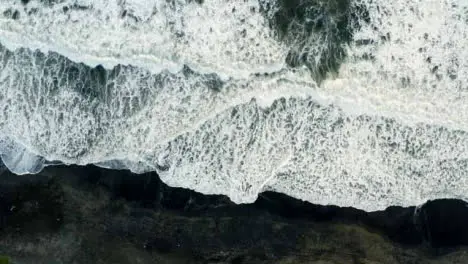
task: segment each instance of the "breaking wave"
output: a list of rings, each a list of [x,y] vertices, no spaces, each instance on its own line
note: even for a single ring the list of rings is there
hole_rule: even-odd
[[[299,0],[201,1],[179,0],[166,1],[110,0],[97,2],[84,0],[6,0],[0,3],[0,115],[0,155],[5,165],[16,174],[37,173],[45,166],[56,164],[92,164],[117,169],[129,169],[135,172],[156,171],[166,183],[210,194],[226,194],[236,203],[253,202],[261,191],[273,190],[315,203],[354,207],[370,211],[393,205],[412,205],[438,198],[458,198],[467,200],[468,174],[468,2],[461,0],[430,1],[408,0],[345,0],[325,1]]]

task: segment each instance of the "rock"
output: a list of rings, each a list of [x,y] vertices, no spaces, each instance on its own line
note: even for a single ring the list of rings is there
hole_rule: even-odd
[[[424,231],[425,240],[433,247],[440,248],[447,248],[456,247],[462,245],[468,245],[468,230],[467,225],[468,221],[468,204],[463,201],[452,199],[444,199],[442,200],[430,201],[423,205],[418,219],[420,222]]]

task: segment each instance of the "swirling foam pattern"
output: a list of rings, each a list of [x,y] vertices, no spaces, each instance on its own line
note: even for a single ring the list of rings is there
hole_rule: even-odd
[[[225,77],[236,76],[246,76],[252,72],[260,72],[280,69],[283,64],[285,53],[283,45],[273,38],[273,32],[266,27],[266,21],[259,11],[261,5],[256,1],[207,1],[201,5],[198,1],[174,0],[107,0],[103,1],[75,0],[53,1],[55,0],[31,1],[26,6],[15,0],[4,0],[0,5],[0,10],[10,10],[11,14],[18,11],[16,19],[3,19],[0,29],[1,35],[5,37],[11,46],[23,46],[57,51],[76,61],[83,61],[92,65],[102,64],[108,67],[123,63],[146,67],[156,72],[166,69],[176,72],[185,64],[200,71],[215,72]]]
[[[157,171],[166,183],[210,194],[225,194],[238,203],[252,202],[263,190],[273,190],[315,203],[357,207],[366,210],[377,210],[392,205],[416,205],[431,199],[448,197],[468,200],[468,48],[468,2],[461,0],[413,0],[259,1],[191,1],[187,0],[159,1],[115,0],[97,1],[76,0],[20,1],[6,0],[0,3],[0,107],[0,153],[6,167],[19,174],[37,172],[56,160],[68,164],[91,164],[136,172]]]

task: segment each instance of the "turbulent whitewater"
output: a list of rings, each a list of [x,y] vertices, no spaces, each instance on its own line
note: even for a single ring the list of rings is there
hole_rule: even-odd
[[[355,207],[370,211],[393,205],[416,205],[435,198],[457,198],[467,200],[468,176],[468,2],[464,0],[231,0],[227,1],[211,0],[2,0],[0,4],[0,156],[6,166],[16,174],[37,173],[46,166],[56,164],[92,164],[117,169],[129,169],[138,173],[155,170],[168,185],[189,188],[207,194],[226,194],[236,203],[252,203],[263,190],[281,192],[313,203]]]

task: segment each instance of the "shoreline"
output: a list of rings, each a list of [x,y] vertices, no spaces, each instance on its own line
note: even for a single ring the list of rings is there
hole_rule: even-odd
[[[39,174],[20,176],[4,171],[0,185],[0,255],[7,255],[16,263],[312,263],[316,260],[326,260],[330,263],[361,263],[365,261],[377,261],[381,263],[407,263],[394,260],[398,256],[414,260],[435,259],[437,263],[454,263],[453,256],[462,258],[468,243],[468,230],[464,223],[468,222],[468,208],[465,202],[458,200],[441,200],[431,201],[419,207],[390,207],[383,211],[367,212],[352,208],[315,205],[292,198],[280,193],[268,192],[262,193],[254,204],[235,204],[226,197],[219,195],[205,195],[186,189],[169,187],[161,181],[156,173],[134,175],[128,171],[103,169],[95,166],[58,166],[47,168]],[[132,262],[133,256],[144,260],[140,262]],[[321,243],[314,243],[312,239],[322,239]],[[117,255],[119,260],[108,260]]]

